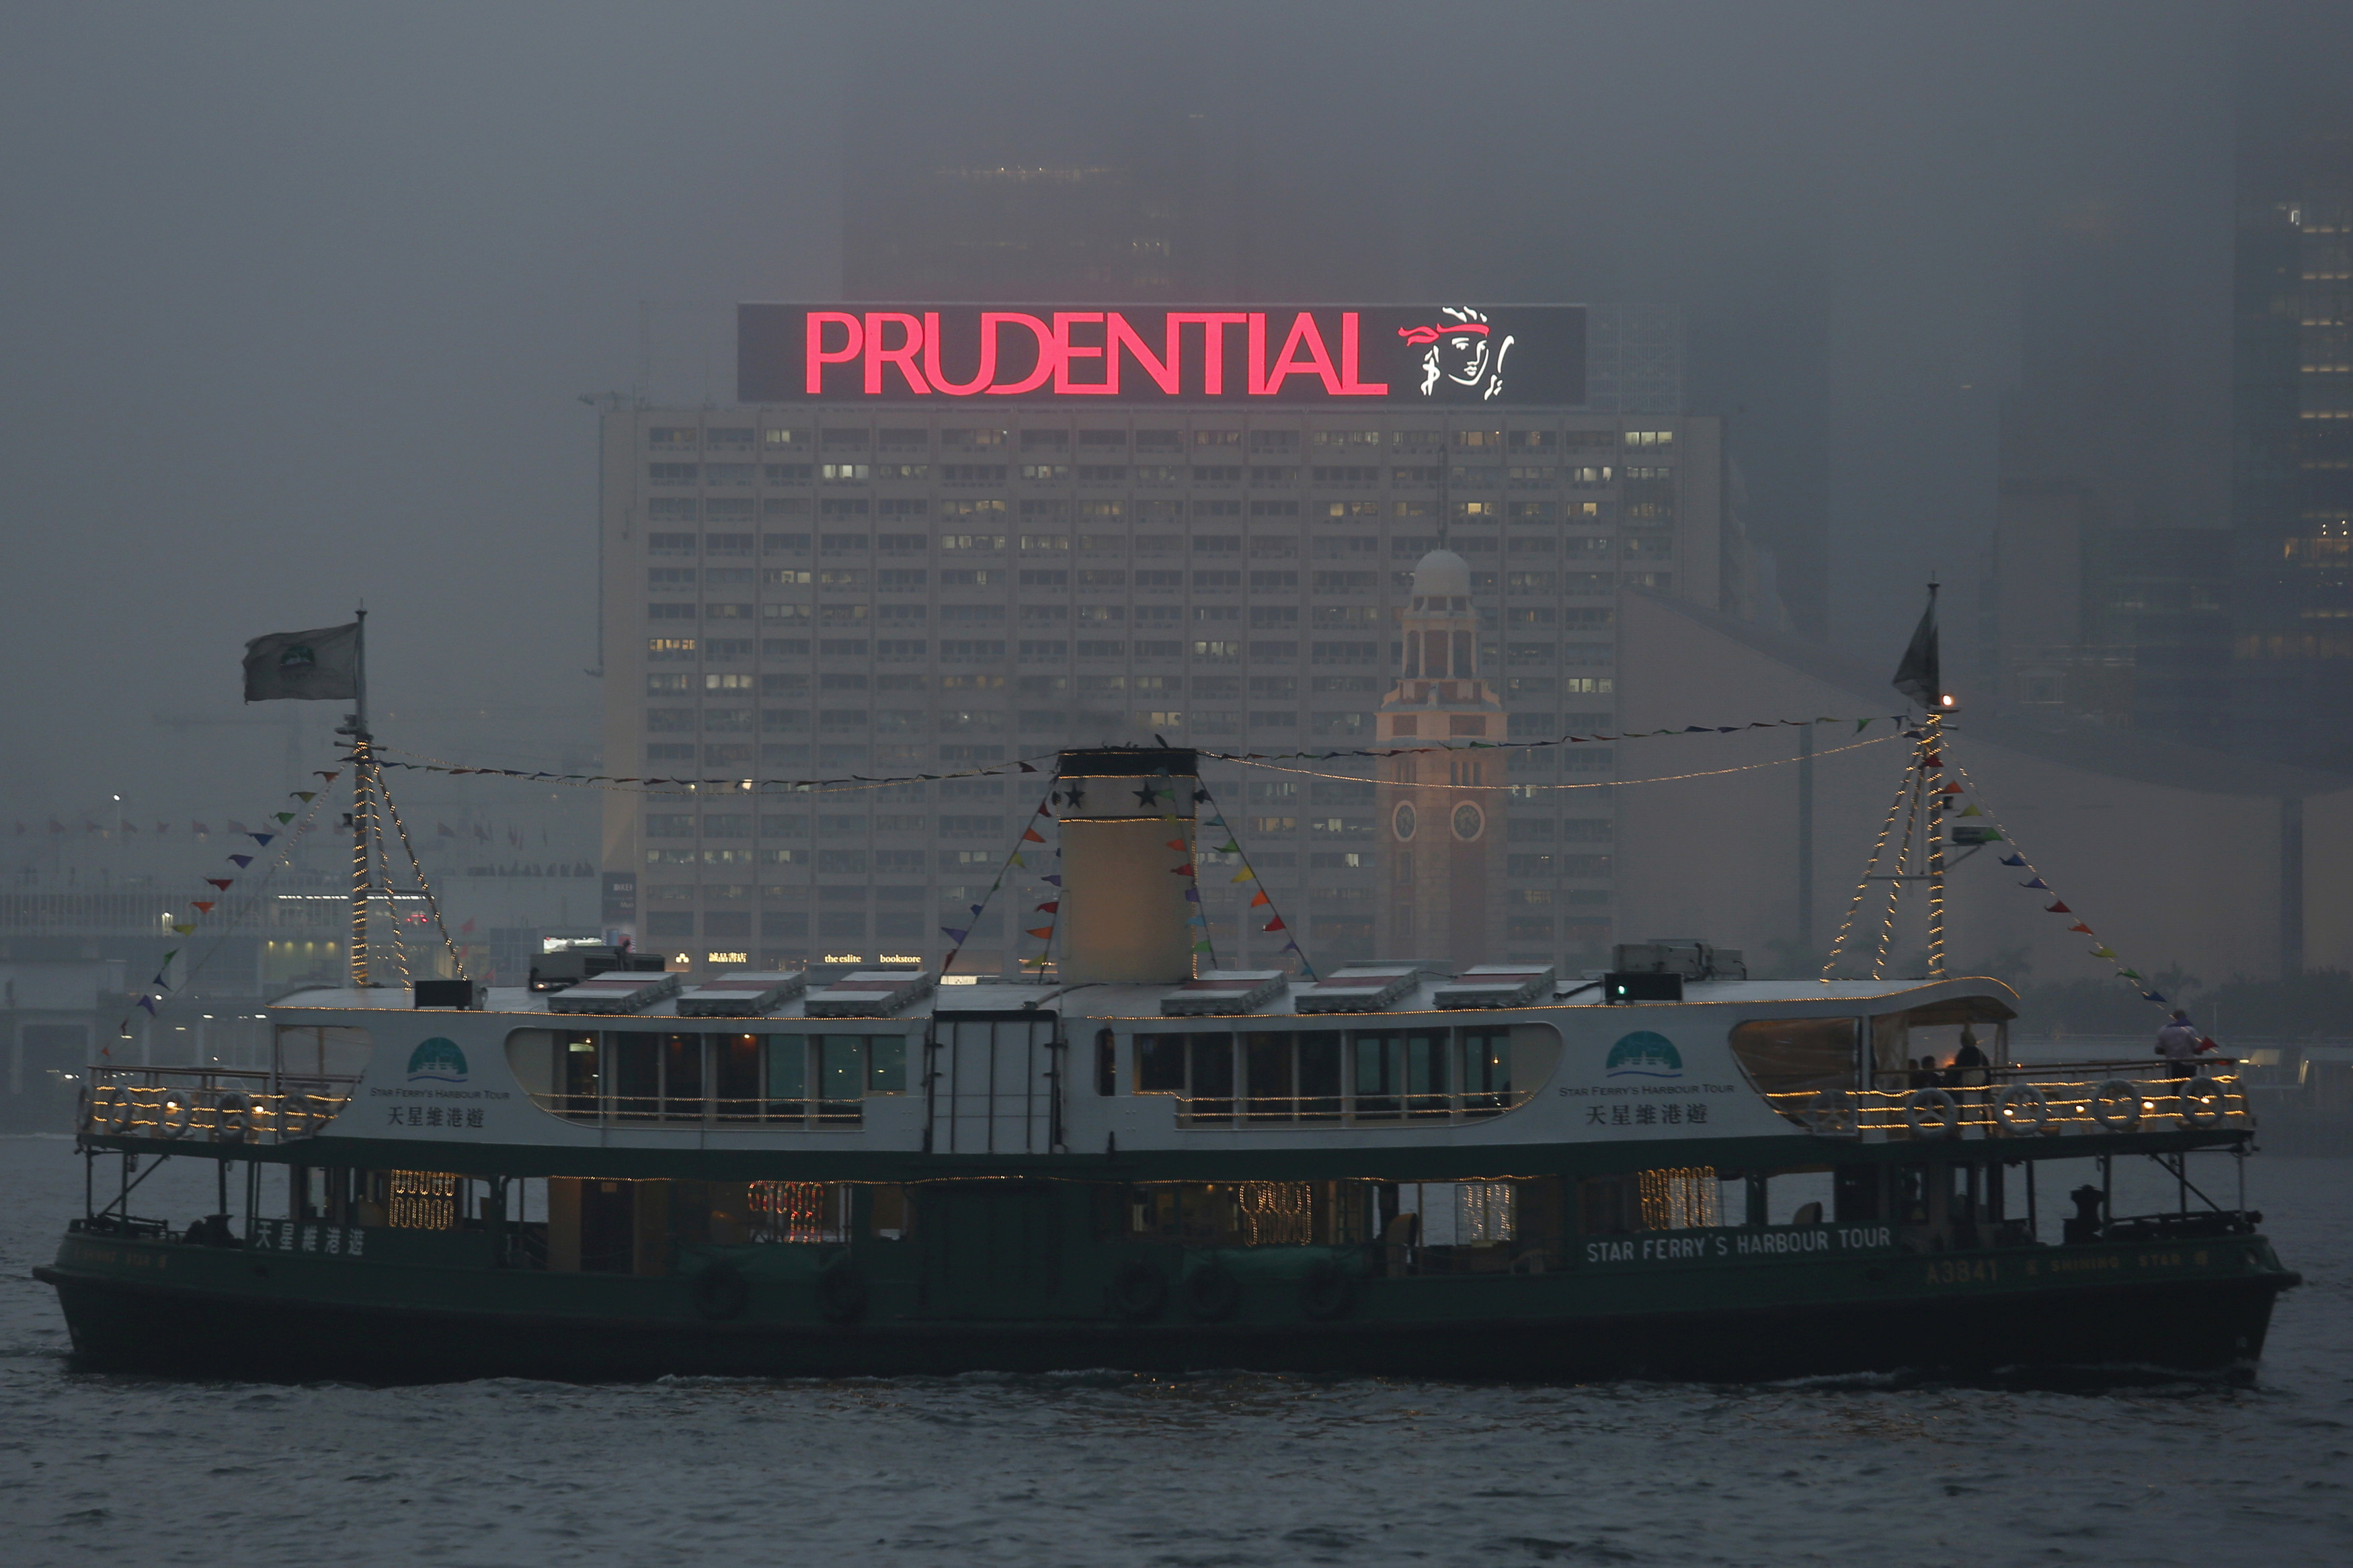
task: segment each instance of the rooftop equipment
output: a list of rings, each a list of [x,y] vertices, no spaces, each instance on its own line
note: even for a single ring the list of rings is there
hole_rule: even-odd
[[[1176,1016],[1233,1015],[1253,1013],[1287,985],[1287,973],[1278,970],[1211,970],[1161,997],[1160,1009],[1164,1016]]]
[[[1348,964],[1295,994],[1295,1005],[1299,1013],[1367,1012],[1383,1010],[1414,989],[1425,974],[1442,976],[1451,972],[1445,965],[1430,960],[1374,960]]]
[[[1433,989],[1433,1005],[1446,1009],[1525,1006],[1549,1000],[1557,976],[1555,966],[1536,967],[1524,964],[1475,965],[1450,983],[1441,983]]]
[[[1742,950],[1720,949],[1697,939],[1651,939],[1644,942],[1618,944],[1613,950],[1612,973],[1673,973],[1688,981],[1747,979]]]
[[[901,970],[871,970],[850,973],[820,988],[807,992],[804,1009],[810,1017],[881,1016],[893,1013],[935,990],[936,977],[929,972]]]
[[[712,1017],[763,1016],[805,991],[805,971],[777,973],[731,973],[681,993],[677,1010],[681,1016]]]
[[[678,994],[681,981],[677,974],[626,972],[580,981],[548,997],[550,1013],[618,1015],[633,1014]]]

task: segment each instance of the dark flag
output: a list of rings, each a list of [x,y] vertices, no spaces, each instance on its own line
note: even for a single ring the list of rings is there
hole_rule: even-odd
[[[1937,584],[1929,584],[1929,601],[1892,681],[1894,689],[1923,708],[1935,712],[1943,709],[1945,695],[1941,679],[1936,608]]]
[[[248,642],[244,662],[244,698],[247,702],[273,700],[352,700],[356,698],[359,658],[359,626],[356,622],[343,626],[261,637]]]

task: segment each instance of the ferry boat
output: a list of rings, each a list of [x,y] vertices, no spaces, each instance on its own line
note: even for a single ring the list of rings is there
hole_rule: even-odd
[[[78,1130],[89,1198],[48,1267],[81,1364],[170,1373],[368,1381],[1211,1369],[1552,1380],[1637,1376],[1744,1380],[1891,1369],[2109,1365],[2244,1370],[2260,1355],[2274,1299],[2294,1283],[2242,1197],[2254,1123],[2233,1063],[2171,1078],[2159,1061],[2021,1065],[2005,1048],[2017,995],[1991,978],[1753,982],[1703,945],[1648,950],[1596,981],[1535,965],[1367,961],[1319,975],[1194,968],[1185,914],[1165,875],[1170,817],[1191,842],[1193,752],[1148,749],[1064,753],[1060,773],[1063,943],[1051,982],[889,970],[730,974],[702,984],[627,966],[483,995],[468,983],[311,990],[277,1002],[269,1070],[94,1066]],[[140,1184],[169,1160],[212,1162],[217,1202],[206,1215],[147,1215]],[[2117,1165],[2158,1163],[2179,1202],[2159,1213],[2117,1213]],[[1989,1065],[1922,1074],[1968,1028]]]

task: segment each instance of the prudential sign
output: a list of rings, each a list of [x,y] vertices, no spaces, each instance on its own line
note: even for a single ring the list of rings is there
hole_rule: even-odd
[[[1260,306],[1184,310],[1112,306],[910,305],[887,310],[754,303],[739,306],[739,399],[745,403],[1120,400],[1126,403],[1579,406],[1586,401],[1586,310],[1579,306],[1458,303],[1420,306]]]

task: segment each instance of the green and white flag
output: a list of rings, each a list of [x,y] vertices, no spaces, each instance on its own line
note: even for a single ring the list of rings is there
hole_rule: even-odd
[[[360,625],[356,622],[342,626],[262,637],[248,641],[244,660],[244,700],[248,702],[274,700],[355,700],[357,693]]]

